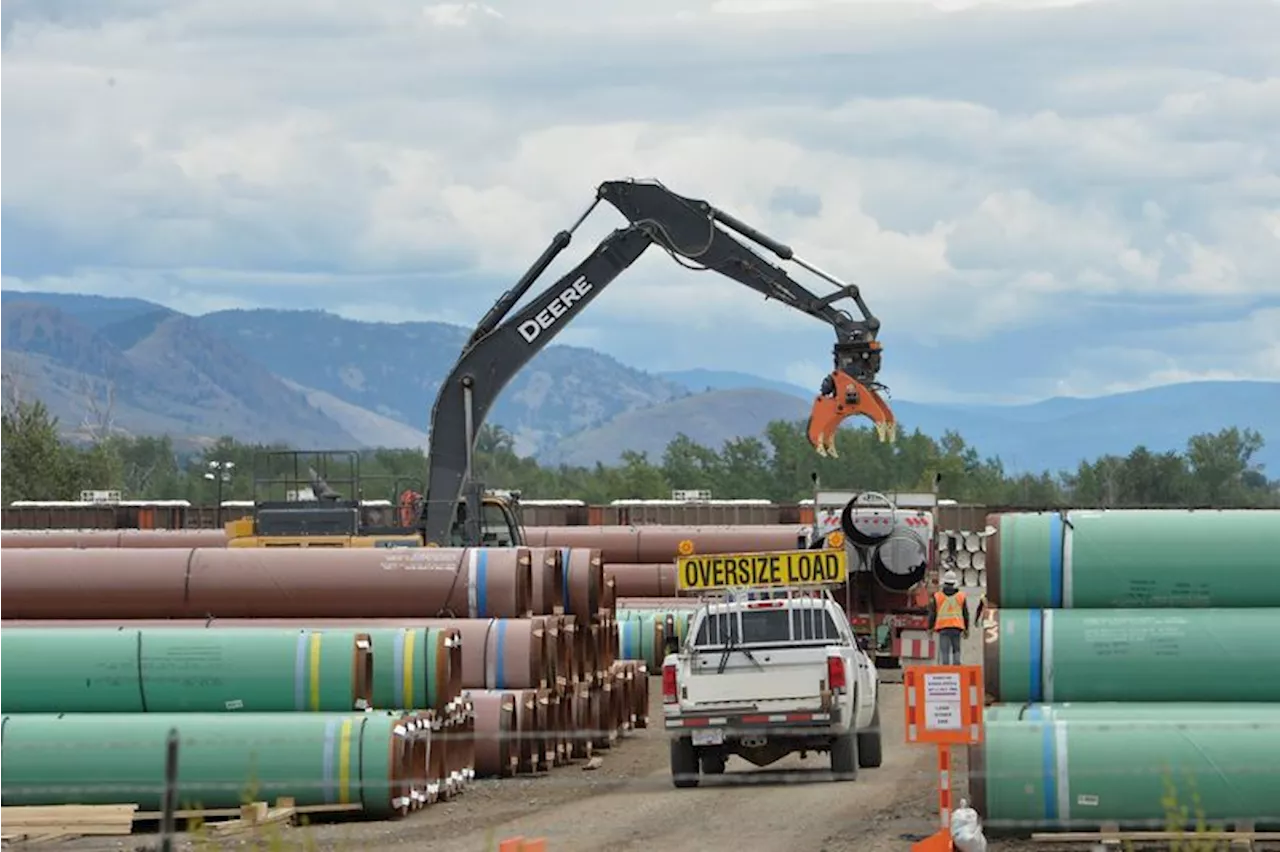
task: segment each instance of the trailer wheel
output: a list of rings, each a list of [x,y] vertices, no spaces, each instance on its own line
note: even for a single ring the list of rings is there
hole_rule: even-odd
[[[852,781],[857,779],[859,762],[858,757],[858,738],[852,731],[836,737],[832,741],[830,751],[831,770],[836,781]]]
[[[677,788],[689,788],[696,787],[699,783],[699,761],[690,737],[673,737],[670,742],[670,762],[673,785]]]
[[[863,768],[879,768],[882,764],[882,735],[878,702],[871,721],[871,729],[856,734],[858,765]]]

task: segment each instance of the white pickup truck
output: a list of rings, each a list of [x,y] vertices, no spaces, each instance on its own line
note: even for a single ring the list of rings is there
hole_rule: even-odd
[[[860,648],[841,609],[827,593],[811,596],[775,591],[755,599],[706,603],[695,614],[682,649],[665,657],[662,671],[665,727],[670,735],[671,776],[676,787],[693,787],[699,783],[699,774],[723,774],[728,756],[737,755],[758,766],[766,766],[793,752],[830,751],[831,771],[838,780],[855,780],[859,768],[879,767],[882,759],[877,673],[871,658]]]

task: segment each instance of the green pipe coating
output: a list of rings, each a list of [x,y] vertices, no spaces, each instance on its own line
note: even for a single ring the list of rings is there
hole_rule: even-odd
[[[990,602],[997,606],[1023,608],[1214,607],[1280,607],[1280,510],[1074,510],[1062,513],[1008,513],[991,518],[998,531],[988,555],[987,576]]]

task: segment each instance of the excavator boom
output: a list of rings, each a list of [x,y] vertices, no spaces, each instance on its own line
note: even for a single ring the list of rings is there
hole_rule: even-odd
[[[834,371],[824,381],[809,421],[808,437],[820,454],[834,455],[834,433],[842,419],[859,414],[872,418],[883,439],[892,439],[895,426],[892,413],[876,391],[882,350],[876,337],[880,324],[865,303],[856,285],[846,283],[797,256],[793,250],[704,201],[678,195],[656,181],[618,180],[600,184],[595,201],[570,228],[557,234],[546,250],[510,290],[503,294],[481,320],[440,390],[432,411],[427,487],[419,520],[427,544],[446,544],[450,540],[463,487],[470,479],[475,436],[500,392],[513,377],[620,274],[656,244],[683,266],[716,272],[831,325],[836,334]],[[609,202],[629,223],[606,236],[587,258],[519,309],[514,307],[571,241],[574,232],[601,201]],[[818,297],[743,242],[743,238],[833,284],[837,290]],[[477,516],[483,509],[473,493],[466,504],[469,544],[477,544]],[[835,304],[850,299],[859,311],[857,317]]]

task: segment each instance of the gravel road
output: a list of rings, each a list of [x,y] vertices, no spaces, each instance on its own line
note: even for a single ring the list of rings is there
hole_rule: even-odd
[[[600,768],[584,771],[581,763],[538,776],[478,782],[451,803],[438,803],[399,821],[345,822],[284,830],[285,848],[374,852],[406,852],[411,849],[429,849],[433,852],[478,852],[495,849],[499,840],[513,836],[546,837],[550,852],[620,852],[661,849],[665,852],[793,852],[851,850],[862,852],[900,852],[937,829],[936,758],[933,749],[904,743],[902,685],[882,683],[881,712],[884,734],[884,763],[880,768],[862,770],[857,782],[831,782],[827,754],[815,754],[802,761],[794,756],[761,771],[734,757],[725,776],[704,779],[697,789],[677,790],[670,783],[667,738],[661,727],[661,688],[655,679],[651,689],[653,727],[635,732],[604,753]],[[79,850],[148,848],[153,838],[135,837],[71,841],[63,848]],[[963,792],[964,749],[956,749],[955,774]],[[1014,852],[1027,844],[992,843],[991,852]],[[976,636],[966,651],[970,660],[977,656]]]

